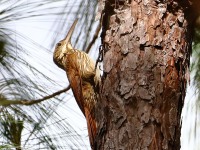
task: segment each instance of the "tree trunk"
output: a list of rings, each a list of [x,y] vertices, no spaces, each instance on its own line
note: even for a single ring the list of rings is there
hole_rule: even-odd
[[[124,150],[138,150],[142,149],[147,150],[176,150],[180,149],[181,113],[185,96],[186,84],[189,77],[188,73],[189,61],[191,46],[191,23],[188,19],[188,13],[190,5],[187,0],[167,0],[163,1],[155,0],[105,0],[99,0],[99,10],[102,15],[102,39],[104,46],[104,59],[103,57],[104,71],[100,95],[101,99],[98,103],[97,117],[99,125],[97,139],[97,149],[103,150],[108,149],[115,150],[119,149]]]

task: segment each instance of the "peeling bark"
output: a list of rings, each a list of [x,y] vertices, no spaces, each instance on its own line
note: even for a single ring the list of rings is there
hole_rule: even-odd
[[[190,6],[189,1],[155,0],[99,0],[99,10],[98,15],[102,13],[102,40],[106,48],[103,62],[104,66],[104,72],[101,91],[101,99],[98,103],[97,115],[99,124],[97,140],[97,149],[110,149],[137,150],[141,149],[148,150],[169,150],[180,149],[180,133],[181,123],[180,118],[184,100],[186,87],[186,83],[188,79],[188,75],[189,59],[191,47],[191,23],[188,19],[187,13]]]

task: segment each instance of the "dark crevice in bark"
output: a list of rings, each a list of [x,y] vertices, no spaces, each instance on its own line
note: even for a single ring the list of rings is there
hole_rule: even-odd
[[[106,1],[105,4],[105,6],[102,12],[101,16],[101,20],[100,20],[102,24],[102,31],[100,36],[101,38],[101,43],[104,44],[104,40],[106,33],[107,28],[108,30],[109,22],[109,16],[111,16],[107,14],[114,14],[114,8],[111,6],[109,1]]]
[[[140,44],[140,50],[143,51],[145,50],[145,45],[144,44]]]
[[[163,50],[163,47],[158,45],[155,45],[154,48],[158,50]]]

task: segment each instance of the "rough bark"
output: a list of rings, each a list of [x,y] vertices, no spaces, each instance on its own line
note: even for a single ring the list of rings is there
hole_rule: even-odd
[[[102,81],[101,95],[101,99],[98,103],[98,108],[97,113],[99,125],[97,140],[97,149],[104,150],[110,149],[115,150],[119,149],[128,150],[138,150],[142,149],[157,150],[176,150],[180,149],[180,135],[181,123],[180,119],[185,95],[186,85],[188,78],[188,71],[191,43],[191,23],[188,19],[189,1],[186,0],[182,1],[167,0],[163,1],[157,0],[99,0],[99,13],[102,14],[102,40],[105,46],[103,62],[104,66],[104,73]]]

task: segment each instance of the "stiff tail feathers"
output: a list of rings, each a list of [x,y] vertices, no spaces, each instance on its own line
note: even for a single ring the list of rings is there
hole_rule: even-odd
[[[92,116],[92,114],[90,114],[90,111],[86,109],[85,112],[85,114],[87,122],[88,132],[89,136],[90,144],[92,148],[93,150],[95,146],[95,138],[97,130],[97,126],[96,122]]]

